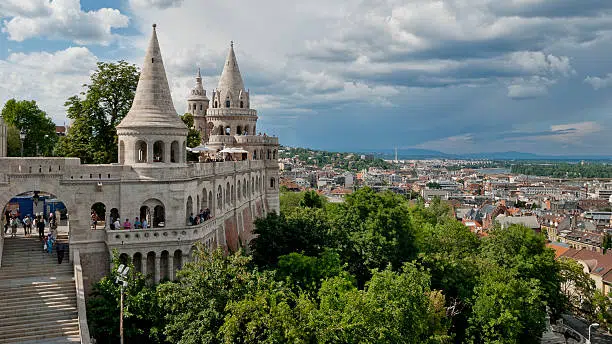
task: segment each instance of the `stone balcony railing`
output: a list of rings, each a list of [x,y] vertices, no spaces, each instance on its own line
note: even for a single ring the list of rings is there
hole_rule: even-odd
[[[215,233],[215,229],[223,219],[221,218],[212,218],[198,225],[180,227],[172,228],[162,227],[143,229],[117,230],[106,230],[106,242],[109,247],[139,244],[145,244],[169,242],[193,242],[208,238]]]
[[[207,111],[207,117],[214,116],[257,116],[257,110],[252,109],[240,108],[208,108]]]

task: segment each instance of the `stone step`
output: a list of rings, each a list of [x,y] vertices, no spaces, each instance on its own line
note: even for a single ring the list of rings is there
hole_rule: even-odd
[[[77,326],[59,327],[42,327],[35,329],[30,330],[26,333],[20,332],[22,333],[0,333],[0,343],[9,342],[9,341],[16,342],[28,340],[37,339],[56,338],[62,336],[78,336],[79,332],[78,325]]]
[[[67,317],[78,318],[78,314],[76,310],[65,310],[60,312],[54,311],[45,313],[31,314],[23,315],[18,318],[11,316],[4,318],[0,318],[3,324],[6,321],[12,321],[16,319],[19,321],[29,322],[30,324],[38,323],[47,319],[53,320],[57,317],[65,318]]]
[[[63,295],[56,295],[56,298],[38,299],[35,298],[31,299],[26,299],[18,301],[14,301],[10,303],[3,304],[0,309],[0,313],[7,312],[15,311],[20,312],[18,311],[24,312],[31,309],[51,307],[62,306],[62,305],[76,303],[76,295],[69,296],[65,294]]]
[[[52,316],[47,316],[46,318],[25,316],[5,319],[3,321],[1,326],[0,324],[0,330],[6,326],[10,326],[24,324],[28,324],[28,326],[32,326],[33,323],[37,323],[43,320],[56,321],[73,320],[78,318],[78,314],[75,312],[66,312],[64,313],[59,313],[55,314],[51,317]]]
[[[50,316],[53,320],[54,315],[65,312],[77,312],[76,306],[64,305],[60,306],[50,307],[45,307],[34,309],[29,309],[25,312],[0,312],[0,321],[18,316],[24,316],[22,317],[31,316],[36,316],[40,319],[42,319],[46,316]],[[36,317],[32,317],[33,320],[37,319]]]
[[[80,336],[60,336],[62,337],[46,338],[44,339],[20,341],[8,341],[7,344],[63,344],[80,343]]]
[[[64,287],[62,288],[58,288],[51,290],[27,291],[19,292],[15,290],[4,290],[0,289],[0,293],[2,293],[3,299],[3,305],[8,305],[12,302],[26,302],[30,300],[51,300],[55,298],[63,297],[74,296],[74,287]]]
[[[56,319],[50,318],[36,325],[38,329],[43,328],[56,327],[63,328],[67,328],[76,326],[78,329],[78,319],[74,317],[70,319]],[[18,333],[22,332],[26,333],[32,331],[33,326],[32,322],[25,322],[23,323],[7,325],[0,325],[0,334]]]

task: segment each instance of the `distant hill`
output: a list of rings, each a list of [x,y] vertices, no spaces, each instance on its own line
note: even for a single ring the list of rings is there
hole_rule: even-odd
[[[559,160],[563,161],[598,160],[596,161],[605,160],[607,161],[612,160],[612,156],[590,155],[576,156],[578,155],[570,155],[566,156],[560,155],[542,155],[531,153],[513,151],[501,152],[477,153],[455,154],[450,154],[434,150],[410,148],[406,149],[398,149],[398,159],[478,159],[501,160]],[[393,149],[387,149],[385,150],[367,150],[362,152],[368,154],[374,154],[385,159],[394,159],[395,153]]]

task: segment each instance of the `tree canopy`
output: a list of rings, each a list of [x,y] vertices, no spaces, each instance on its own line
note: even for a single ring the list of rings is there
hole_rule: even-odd
[[[79,157],[83,163],[108,163],[117,162],[117,138],[116,127],[129,111],[134,97],[139,75],[137,67],[124,61],[116,62],[98,62],[96,71],[91,75],[90,84],[84,84],[85,89],[80,95],[75,95],[66,100],[67,115],[72,121],[70,129],[67,136],[61,138],[56,147],[56,154],[62,156]]]
[[[54,122],[51,119],[44,111],[40,109],[35,101],[19,100],[11,99],[6,102],[2,111],[2,116],[8,127],[7,140],[7,150],[8,156],[21,156],[21,144],[20,133],[24,132],[26,136],[23,143],[24,156],[38,156],[36,155],[48,156],[52,155],[54,146],[58,139]]]

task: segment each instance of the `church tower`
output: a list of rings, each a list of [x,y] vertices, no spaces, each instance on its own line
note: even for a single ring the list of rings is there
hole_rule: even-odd
[[[187,98],[188,112],[194,116],[194,127],[201,133],[202,141],[206,142],[210,133],[207,127],[206,120],[206,112],[209,107],[209,100],[206,95],[206,91],[203,87],[202,80],[199,67],[196,78],[196,84],[189,93]]]
[[[249,91],[245,89],[236,58],[232,41],[217,88],[212,93],[212,105],[207,111],[206,119],[211,130],[211,134],[208,141],[209,146],[216,149],[234,145],[233,136],[255,135],[256,131],[257,111],[250,108],[250,96]]]
[[[186,143],[188,128],[178,116],[173,104],[156,33],[156,25],[153,23],[153,32],[147,49],[135,95],[131,108],[126,116],[117,127],[117,131],[119,142],[119,163],[141,167],[151,167],[169,163],[186,163]]]

